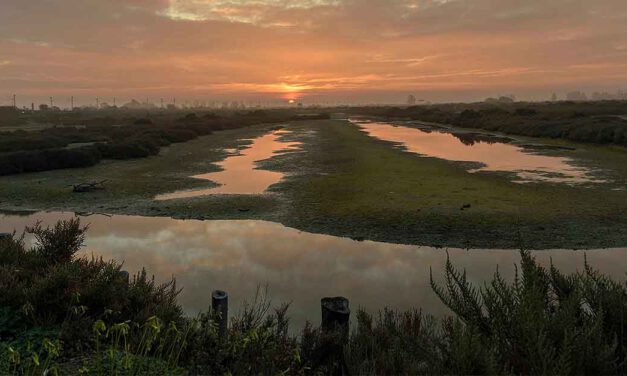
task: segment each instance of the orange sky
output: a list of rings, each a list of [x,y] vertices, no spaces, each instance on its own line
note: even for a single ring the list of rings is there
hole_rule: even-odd
[[[401,102],[410,92],[430,101],[475,100],[490,95],[516,93],[520,98],[541,99],[573,89],[614,91],[627,88],[627,0],[218,0],[1,0],[0,5],[0,105],[15,92],[25,103],[52,95],[63,99],[71,95],[90,104],[95,96],[145,99],[169,98],[217,100],[267,100],[296,98],[305,101],[342,101]]]

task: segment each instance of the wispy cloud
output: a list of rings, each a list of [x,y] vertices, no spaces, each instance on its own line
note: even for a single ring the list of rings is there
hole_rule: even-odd
[[[324,6],[335,6],[340,4],[340,0],[293,0],[289,1],[283,0],[207,0],[170,0],[168,6],[164,9],[158,12],[159,15],[165,16],[175,20],[189,20],[193,21],[216,20],[222,20],[247,23],[263,23],[273,13],[278,11],[296,9],[309,9]],[[288,22],[274,22],[271,24],[278,25],[285,24]]]

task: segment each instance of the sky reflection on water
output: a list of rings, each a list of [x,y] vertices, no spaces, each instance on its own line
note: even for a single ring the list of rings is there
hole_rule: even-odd
[[[95,215],[81,220],[90,224],[84,255],[92,254],[124,262],[124,269],[135,272],[144,267],[161,282],[174,275],[183,290],[179,301],[190,315],[208,308],[212,289],[222,289],[230,292],[231,312],[236,312],[245,299],[252,299],[258,285],[267,285],[274,303],[292,302],[290,313],[295,326],[300,326],[307,320],[319,322],[319,302],[321,297],[341,295],[348,297],[353,308],[364,307],[373,311],[387,305],[398,308],[421,307],[424,312],[439,315],[447,311],[429,288],[429,269],[433,269],[436,279],[441,280],[447,253],[442,249],[354,240],[324,235],[306,233],[271,222],[257,221],[215,221],[181,220],[158,217],[116,216],[108,217]],[[518,252],[509,250],[470,250],[449,249],[449,254],[456,265],[466,268],[470,279],[476,282],[487,281],[498,267],[505,278],[513,278],[514,264],[519,261]],[[627,248],[587,252],[589,264],[618,279],[624,280],[627,269]],[[72,218],[72,213],[37,213],[29,216],[0,215],[0,232],[19,231],[39,220],[46,226],[61,218]],[[563,272],[582,270],[584,253],[580,251],[555,250],[533,252],[543,264],[548,265],[550,258]]]
[[[574,165],[572,158],[550,155],[541,155],[514,144],[499,142],[487,142],[483,140],[475,142],[466,142],[452,134],[436,130],[430,131],[382,122],[356,122],[367,134],[378,139],[400,143],[406,147],[408,151],[426,156],[455,161],[468,161],[481,163],[485,166],[469,170],[470,172],[491,171],[514,172],[517,177],[516,182],[546,181],[572,184],[602,182],[590,175],[589,170]]]
[[[220,185],[209,189],[183,190],[156,196],[155,200],[166,200],[197,197],[213,194],[260,194],[266,191],[268,187],[279,182],[285,174],[278,172],[258,169],[256,162],[270,158],[278,152],[292,150],[298,147],[301,143],[284,141],[280,138],[288,132],[281,130],[277,130],[253,139],[252,143],[241,150],[228,150],[232,154],[217,164],[222,170],[214,172],[192,176],[193,178],[212,181]]]

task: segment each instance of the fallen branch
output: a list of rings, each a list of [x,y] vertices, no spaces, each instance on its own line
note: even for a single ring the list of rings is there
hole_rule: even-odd
[[[103,180],[99,182],[86,183],[82,183],[75,185],[73,185],[73,192],[78,193],[88,192],[105,189],[103,185],[107,180]]]

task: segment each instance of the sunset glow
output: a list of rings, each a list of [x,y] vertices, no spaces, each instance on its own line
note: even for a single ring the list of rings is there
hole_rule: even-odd
[[[110,1],[80,0],[31,1],[8,0],[0,2],[0,85],[8,92],[30,97],[65,96],[173,97],[222,99],[237,98],[299,99],[320,100],[351,97],[363,101],[385,102],[401,100],[410,92],[428,100],[470,100],[512,92],[523,98],[544,98],[553,92],[563,93],[570,90],[616,90],[627,84],[627,6],[623,0],[586,1],[576,0],[545,1],[541,0],[397,0],[386,1],[312,0],[287,1],[279,0],[153,0]]]

